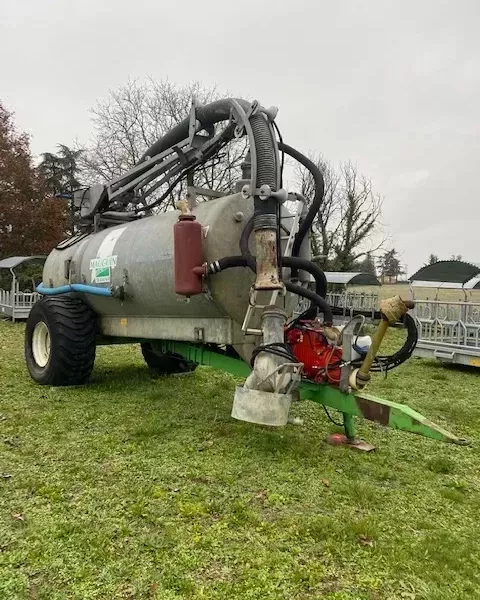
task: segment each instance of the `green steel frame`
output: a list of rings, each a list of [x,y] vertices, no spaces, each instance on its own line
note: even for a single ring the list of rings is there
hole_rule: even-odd
[[[300,387],[300,399],[309,400],[343,413],[343,423],[347,439],[352,441],[356,439],[354,417],[361,417],[395,429],[406,431],[449,443],[462,444],[468,443],[463,439],[459,438],[426,418],[406,405],[391,402],[362,392],[352,393],[346,393],[335,387],[327,385],[304,381]],[[173,341],[158,342],[163,352],[175,352],[196,363],[219,369],[239,377],[247,377],[251,370],[250,366],[240,359],[234,358],[215,351],[206,346]]]

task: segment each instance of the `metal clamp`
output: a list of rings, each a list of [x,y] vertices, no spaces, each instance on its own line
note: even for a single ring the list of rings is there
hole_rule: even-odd
[[[196,117],[197,108],[199,107],[195,97],[192,100],[191,108],[189,114],[189,130],[188,143],[193,148],[198,148],[202,146],[206,140],[211,139],[214,135],[214,126],[208,126],[204,127],[200,121]],[[206,131],[207,135],[196,135],[203,129]]]
[[[231,119],[237,124],[235,128],[234,133],[235,138],[239,138],[243,136],[246,130],[245,121],[249,121],[251,117],[255,115],[259,111],[260,106],[257,100],[254,100],[248,110],[240,112],[237,109],[236,113],[232,111]],[[239,123],[238,121],[242,121]]]
[[[262,112],[267,118],[269,122],[273,122],[275,119],[278,113],[278,107],[272,106],[267,109],[260,107],[260,112]]]
[[[282,188],[276,191],[272,191],[271,187],[267,184],[262,185],[260,188],[256,188],[252,190],[248,184],[245,184],[241,190],[242,198],[246,200],[253,196],[258,196],[262,200],[266,200],[269,198],[273,198],[277,200],[282,204],[289,199],[289,195],[287,191]]]

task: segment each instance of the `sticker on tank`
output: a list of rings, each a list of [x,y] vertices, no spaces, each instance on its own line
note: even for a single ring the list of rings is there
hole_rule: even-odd
[[[94,283],[110,283],[111,281],[112,271],[115,267],[117,263],[117,255],[113,254],[116,243],[127,227],[123,227],[112,231],[107,234],[98,249],[96,258],[90,260],[91,282]]]

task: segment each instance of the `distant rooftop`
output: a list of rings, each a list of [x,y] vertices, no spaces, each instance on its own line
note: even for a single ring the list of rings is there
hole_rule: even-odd
[[[368,273],[356,272],[324,272],[328,283],[348,285],[368,285],[381,286],[380,281],[374,276]]]
[[[424,266],[408,279],[414,287],[429,287],[453,289],[480,289],[480,264],[463,261],[440,261],[431,265]]]
[[[36,256],[18,256],[10,257],[0,260],[0,269],[12,269],[27,261],[42,262],[44,261],[46,257],[38,255]]]

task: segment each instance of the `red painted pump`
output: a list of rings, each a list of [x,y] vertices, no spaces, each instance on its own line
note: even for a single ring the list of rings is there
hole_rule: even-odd
[[[315,321],[300,321],[297,325],[287,330],[286,335],[286,340],[290,345],[295,356],[298,361],[304,363],[304,375],[309,379],[319,383],[327,383],[331,385],[338,386],[340,381],[342,356],[342,348],[331,344],[325,336],[321,329]]]
[[[177,223],[174,226],[174,257],[175,279],[175,293],[189,297],[202,293],[202,279],[201,275],[202,257],[202,228],[200,223],[196,221],[196,217],[189,212],[186,206],[180,207],[182,212]]]

